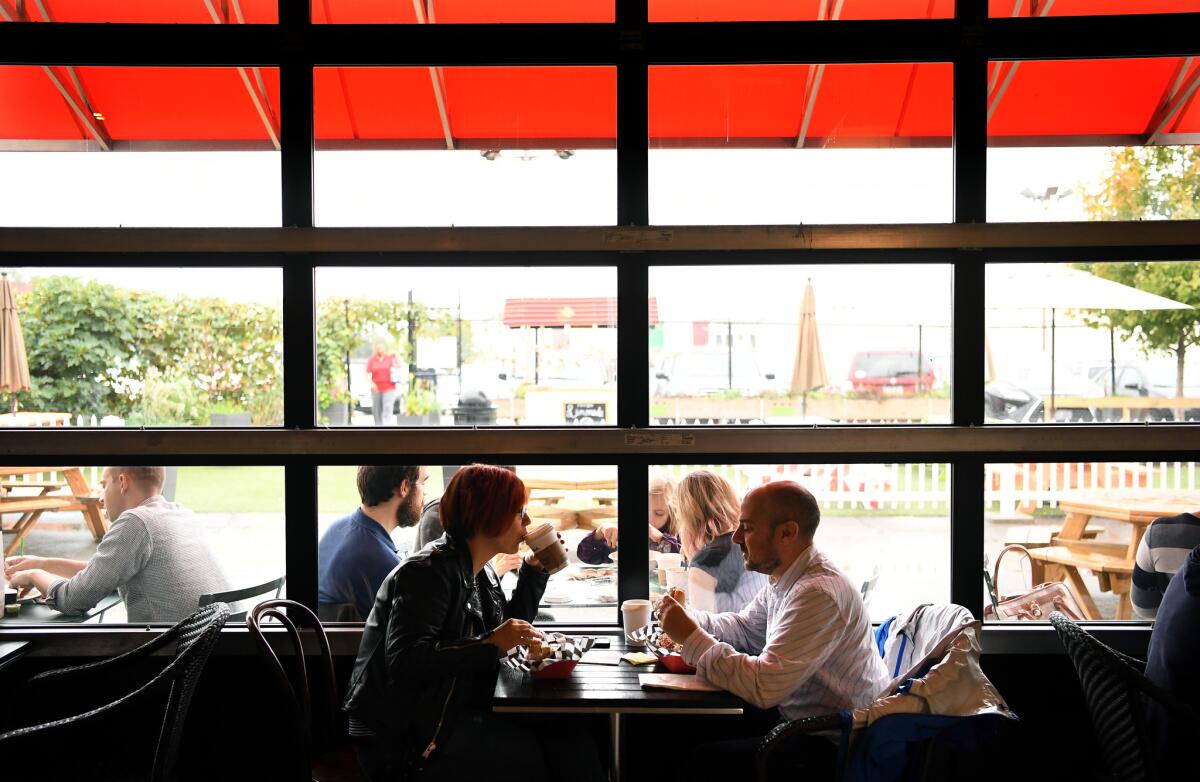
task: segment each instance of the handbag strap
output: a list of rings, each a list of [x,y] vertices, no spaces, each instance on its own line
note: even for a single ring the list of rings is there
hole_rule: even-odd
[[[1031,570],[1031,579],[1029,588],[1013,594],[1022,594],[1033,589],[1032,576],[1032,558],[1027,548],[1019,544],[1011,544],[1004,547],[997,556],[995,561],[993,573],[993,586],[1000,600],[1004,600],[1004,593],[1000,588],[999,575],[1002,561],[1006,554],[1011,553],[1020,553],[1030,562]]]

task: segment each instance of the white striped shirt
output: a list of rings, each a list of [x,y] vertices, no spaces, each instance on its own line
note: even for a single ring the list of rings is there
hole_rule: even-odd
[[[888,674],[878,653],[864,605],[854,585],[811,545],[777,581],[762,588],[751,603],[740,613],[695,613],[700,627],[683,646],[682,655],[706,680],[739,696],[758,708],[778,707],[784,717],[791,720],[865,706],[876,700],[889,683]]]

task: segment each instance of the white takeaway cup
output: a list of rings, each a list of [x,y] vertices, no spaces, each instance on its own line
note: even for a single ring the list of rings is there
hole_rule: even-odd
[[[644,641],[633,641],[630,634],[649,625],[651,620],[652,604],[650,600],[642,599],[631,599],[623,602],[621,606],[623,625],[627,646],[644,646]]]

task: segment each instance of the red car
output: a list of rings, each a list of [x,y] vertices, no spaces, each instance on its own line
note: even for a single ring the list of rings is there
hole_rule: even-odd
[[[848,380],[852,390],[883,396],[902,396],[932,389],[935,380],[934,367],[928,356],[919,357],[917,351],[889,350],[865,351],[856,353],[851,364]],[[922,370],[918,374],[918,365]]]

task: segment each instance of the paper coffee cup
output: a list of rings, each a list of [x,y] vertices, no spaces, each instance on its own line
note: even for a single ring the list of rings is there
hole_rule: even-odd
[[[681,554],[675,553],[660,553],[657,558],[658,560],[658,567],[662,570],[669,570],[670,568],[682,566],[683,558]]]
[[[651,601],[643,599],[631,599],[623,602],[621,606],[623,629],[628,646],[644,646],[644,642],[635,642],[630,637],[633,632],[648,626],[651,620],[652,605]]]
[[[525,537],[525,542],[536,555],[540,563],[552,574],[556,573],[565,568],[568,562],[568,556],[564,544],[559,538],[556,530],[552,524],[545,522],[529,529]]]

